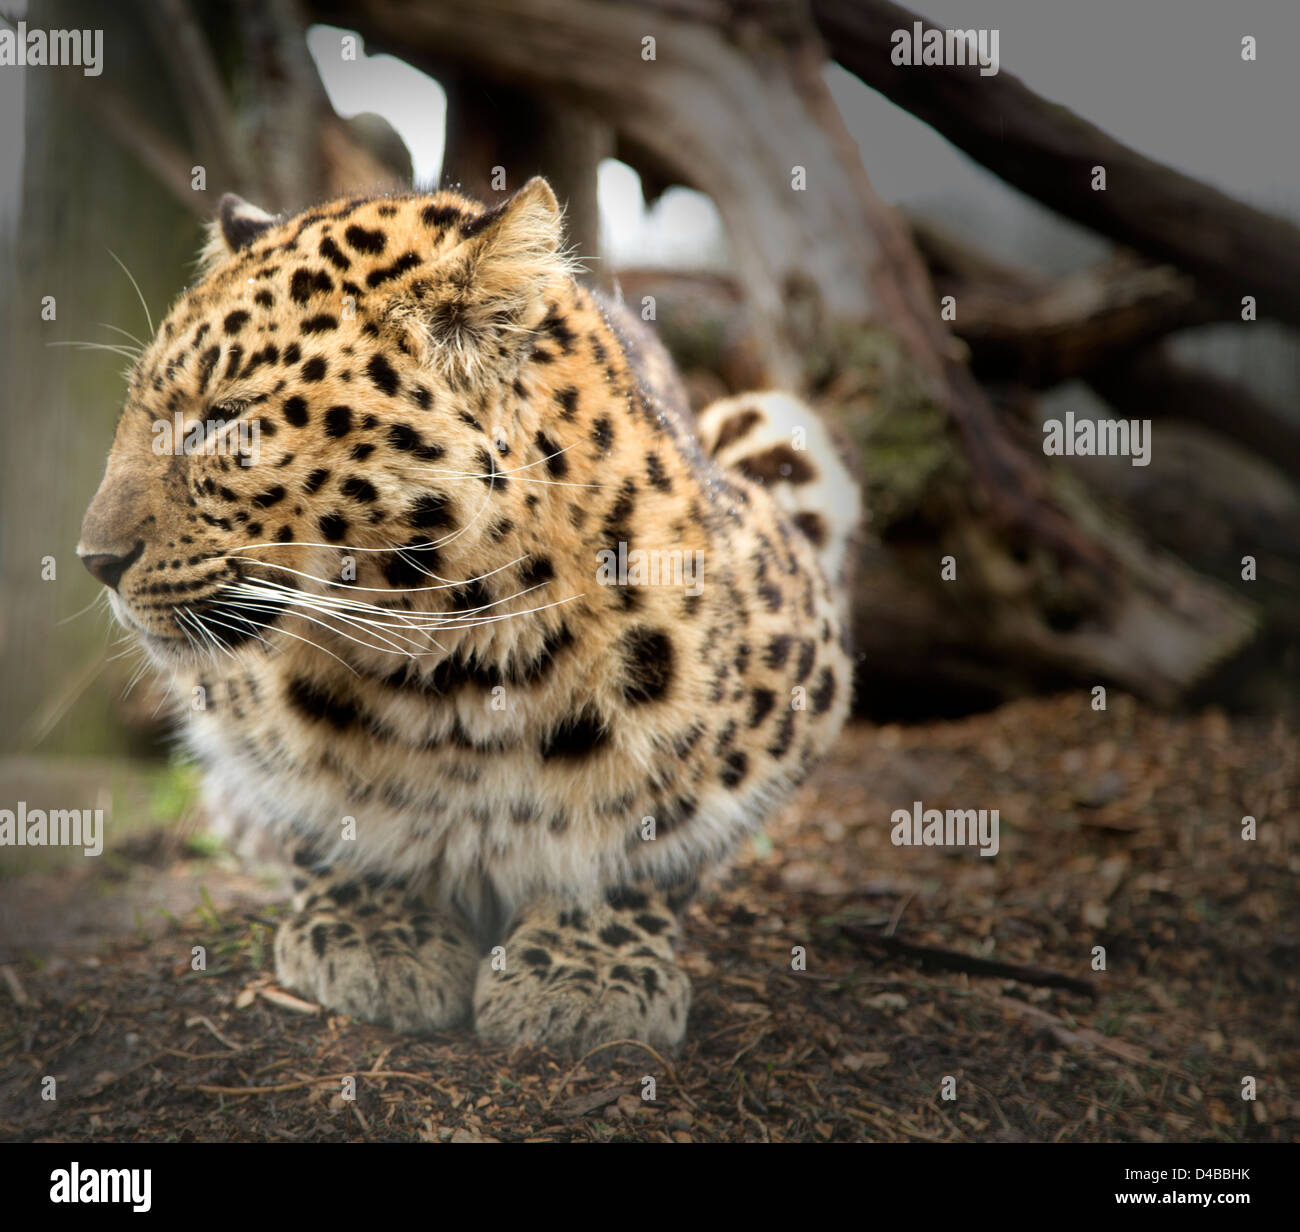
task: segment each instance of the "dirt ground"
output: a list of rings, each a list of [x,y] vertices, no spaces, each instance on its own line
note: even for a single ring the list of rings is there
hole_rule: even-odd
[[[696,992],[687,1043],[671,1057],[630,1045],[575,1059],[536,1049],[504,1054],[459,1031],[422,1040],[319,1011],[276,988],[269,958],[277,890],[170,827],[135,826],[112,862],[29,871],[0,883],[0,1137],[9,1140],[119,1140],[1176,1141],[1294,1141],[1300,1133],[1300,923],[1298,919],[1300,765],[1295,734],[1278,720],[1162,716],[1114,695],[1106,713],[1073,695],[1013,704],[985,716],[907,727],[853,726],[799,800],[743,851],[732,873],[690,908],[684,959]],[[890,815],[920,799],[926,807],[999,809],[1000,854],[893,846]],[[206,972],[190,969],[194,945],[207,948]],[[1243,816],[1257,818],[1258,838],[1242,839]],[[55,1100],[41,1099],[44,1077],[56,1078]],[[1092,970],[1096,946],[1105,947],[1105,971]]]

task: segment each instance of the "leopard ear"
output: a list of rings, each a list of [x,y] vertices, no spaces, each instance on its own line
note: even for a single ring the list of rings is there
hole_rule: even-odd
[[[419,273],[392,296],[386,313],[391,323],[401,325],[420,359],[437,363],[454,380],[470,384],[498,379],[519,351],[530,344],[530,335],[547,315],[547,288],[558,278],[574,272],[577,266],[561,249],[562,229],[560,208],[548,183],[535,176],[509,199],[458,225],[459,239],[427,273]]]
[[[562,236],[561,212],[553,190],[543,177],[534,177],[508,199],[461,226],[465,252],[473,268],[476,294],[485,301],[521,301],[539,290],[567,265],[559,250]]]
[[[219,201],[216,220],[209,224],[206,243],[200,255],[200,265],[204,274],[208,273],[227,257],[249,246],[266,231],[279,222],[279,218],[251,204],[234,194],[226,193]]]
[[[231,193],[222,196],[218,205],[218,219],[222,238],[229,252],[233,253],[248,246],[265,231],[278,222],[277,217]]]

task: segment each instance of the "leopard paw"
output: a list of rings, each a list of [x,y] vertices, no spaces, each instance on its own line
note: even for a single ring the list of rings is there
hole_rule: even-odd
[[[689,980],[672,957],[677,933],[676,921],[661,899],[640,891],[622,891],[617,905],[607,905],[588,911],[549,901],[535,905],[523,916],[506,942],[503,955],[486,957],[480,964],[473,997],[474,1026],[481,1039],[501,1045],[536,1044],[580,1051],[622,1038],[657,1046],[674,1047],[683,1039],[690,999]]]
[[[279,927],[274,944],[278,981],[330,1009],[410,1033],[423,1033],[453,1026],[467,1018],[479,953],[464,923],[411,901],[399,890],[375,890],[352,880],[314,888],[303,907]]]

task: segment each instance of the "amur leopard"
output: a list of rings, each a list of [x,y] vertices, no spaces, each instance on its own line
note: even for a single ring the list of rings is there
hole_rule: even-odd
[[[727,399],[693,418],[666,352],[636,315],[581,285],[563,248],[560,211],[546,181],[535,179],[494,209],[449,192],[337,200],[285,219],[223,197],[197,283],[181,295],[136,363],[103,480],[85,516],[78,554],[110,591],[111,608],[171,680],[189,748],[205,770],[205,796],[214,809],[253,818],[293,853],[295,901],[274,942],[278,980],[329,1008],[416,1033],[470,1021],[485,1041],[585,1048],[623,1037],[673,1047],[684,1035],[691,989],[674,956],[680,910],[699,882],[801,782],[838,734],[851,698],[842,576],[858,493],[815,413],[792,397],[770,392]]]

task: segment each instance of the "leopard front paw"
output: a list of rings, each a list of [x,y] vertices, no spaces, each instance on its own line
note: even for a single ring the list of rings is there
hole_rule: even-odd
[[[349,882],[312,894],[306,906],[280,925],[274,942],[278,981],[332,1010],[411,1033],[424,1033],[453,1026],[467,1018],[479,954],[463,922],[408,901],[399,890],[376,891]]]
[[[509,938],[502,954],[482,960],[473,996],[474,1027],[482,1040],[502,1045],[539,1044],[580,1052],[614,1040],[630,1039],[661,1047],[676,1047],[684,1036],[690,999],[690,982],[673,958],[672,945],[677,925],[663,905],[638,894],[633,909],[603,907],[590,912],[550,903],[540,905],[526,914]]]

